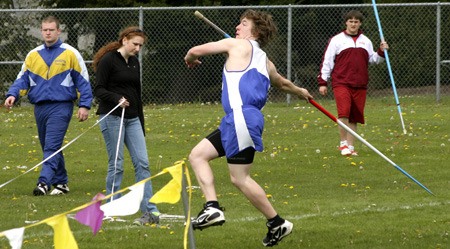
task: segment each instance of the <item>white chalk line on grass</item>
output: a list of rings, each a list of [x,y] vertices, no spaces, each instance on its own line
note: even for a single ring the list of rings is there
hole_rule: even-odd
[[[398,207],[376,207],[376,204],[373,204],[363,209],[348,210],[336,211],[331,213],[325,212],[304,214],[300,215],[283,215],[286,219],[291,220],[299,220],[311,218],[316,217],[323,217],[330,216],[334,217],[355,214],[363,213],[372,212],[382,213],[395,211],[400,210],[411,210],[426,207],[431,207],[443,205],[450,205],[450,199],[449,201],[439,202],[431,202],[423,204],[410,205],[406,205]],[[260,220],[262,217],[244,217],[236,219],[229,221],[235,221],[239,222],[248,221]]]
[[[365,208],[361,209],[337,211],[330,213],[326,212],[305,214],[301,215],[285,215],[284,218],[291,220],[299,220],[317,217],[323,217],[330,216],[334,217],[348,215],[371,212],[382,213],[391,212],[401,210],[413,210],[422,208],[450,205],[450,200],[447,201],[423,203],[412,205],[405,205],[397,207],[376,207],[375,203]],[[105,221],[104,224],[110,224],[114,223],[118,225],[108,227],[101,230],[108,231],[132,230],[143,229],[149,229],[148,232],[156,228],[144,226],[139,226],[131,224],[127,224],[128,220],[124,219],[120,219],[118,222],[112,221],[109,222]],[[185,215],[179,215],[161,214],[160,218],[162,226],[165,226],[163,222],[184,223]],[[238,222],[259,221],[263,218],[261,216],[247,217],[233,219],[227,219],[227,222]],[[53,236],[53,232],[48,231],[46,232],[29,233],[25,232],[24,239],[27,239],[42,236]],[[92,234],[91,230],[87,229],[76,231],[71,231],[76,235]],[[167,229],[171,229],[169,225]]]

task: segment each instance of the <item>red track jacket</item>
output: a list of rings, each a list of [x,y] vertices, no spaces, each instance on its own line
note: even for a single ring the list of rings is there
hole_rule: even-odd
[[[374,52],[372,43],[360,30],[355,41],[352,36],[348,35],[345,30],[330,39],[326,48],[322,61],[318,78],[319,86],[327,86],[327,82],[331,79],[332,87],[343,85],[360,88],[367,88],[369,78],[368,73],[368,63],[377,63],[384,61],[384,52],[380,49],[376,52]]]

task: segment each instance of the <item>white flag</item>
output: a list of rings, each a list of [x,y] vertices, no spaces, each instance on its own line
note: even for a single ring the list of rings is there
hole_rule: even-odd
[[[23,241],[24,227],[20,227],[22,228],[17,228],[1,232],[8,238],[11,248],[14,249],[21,249],[21,248]]]
[[[145,182],[134,185],[129,187],[130,192],[123,196],[119,198],[100,206],[100,209],[104,212],[104,216],[106,217],[121,216],[125,216],[134,214],[138,212],[142,201],[143,197]]]

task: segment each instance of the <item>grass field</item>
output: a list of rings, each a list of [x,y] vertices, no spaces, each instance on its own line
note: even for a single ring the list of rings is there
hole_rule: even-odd
[[[396,106],[392,98],[369,99],[366,108],[366,124],[359,127],[358,133],[381,152],[434,192],[435,196],[430,195],[369,148],[358,142],[359,157],[343,158],[337,150],[338,136],[336,124],[311,105],[303,102],[296,102],[289,105],[268,103],[263,111],[266,119],[264,135],[265,151],[256,155],[252,176],[266,190],[268,197],[281,215],[294,223],[294,232],[279,244],[278,248],[450,248],[449,232],[450,228],[450,100],[447,95],[438,105],[432,97],[412,97],[401,97],[402,110],[408,134],[403,135]],[[45,219],[88,203],[96,193],[104,191],[107,161],[106,151],[99,128],[95,126],[64,150],[69,176],[70,194],[63,196],[31,196],[38,176],[38,170],[24,175],[0,189],[0,231],[26,226],[31,222]],[[184,104],[179,105],[149,106],[145,108],[148,150],[153,174],[186,157],[192,147],[219,124],[223,112],[219,104]],[[266,234],[265,220],[230,183],[225,159],[218,159],[212,163],[221,204],[225,207],[227,222],[222,226],[194,232],[196,248],[263,248],[261,240]],[[141,214],[124,217],[124,222],[105,222],[97,235],[92,235],[90,228],[69,218],[69,225],[80,248],[183,248],[183,219],[161,219],[161,226],[134,227],[131,222]],[[31,107],[16,107],[9,112],[1,109],[0,144],[0,184],[18,176],[41,161],[42,157]],[[50,226],[40,225],[25,230],[23,248],[53,248],[53,232]],[[72,122],[66,137],[67,143],[96,123],[96,117],[93,111],[89,120],[84,123]],[[164,204],[159,205],[161,212],[168,215],[183,215],[183,207],[181,202],[174,205]],[[192,212],[195,216],[203,204],[201,192],[196,188],[193,194]],[[122,187],[134,184],[132,164],[127,157],[125,177]],[[156,191],[168,182],[168,175],[152,179]],[[319,100],[320,104],[334,114],[335,106],[333,100]],[[1,237],[0,248],[10,248],[6,237]]]

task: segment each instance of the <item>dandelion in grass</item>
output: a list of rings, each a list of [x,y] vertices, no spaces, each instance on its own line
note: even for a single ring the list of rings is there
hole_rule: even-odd
[[[339,186],[344,187],[348,187],[350,185],[347,183],[343,183]]]

